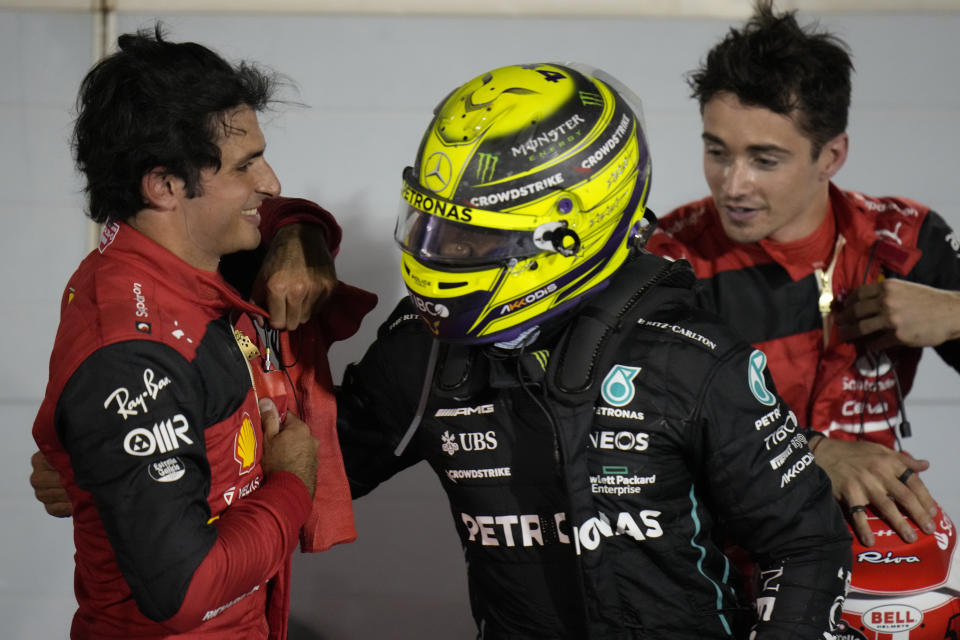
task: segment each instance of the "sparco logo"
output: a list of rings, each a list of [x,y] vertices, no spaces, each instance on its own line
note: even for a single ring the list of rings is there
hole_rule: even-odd
[[[132,291],[134,295],[136,304],[136,317],[143,318],[148,318],[149,316],[148,310],[146,304],[146,299],[142,292],[142,284],[134,282]]]
[[[445,318],[449,317],[450,313],[448,308],[444,305],[440,303],[436,303],[422,299],[418,296],[411,294],[411,298],[418,309],[425,314],[436,317]]]
[[[435,417],[445,417],[468,416],[478,414],[490,414],[494,413],[494,404],[479,405],[481,406],[471,407],[441,408],[436,410]]]
[[[470,432],[454,435],[447,431],[440,437],[442,442],[441,449],[451,457],[461,449],[465,452],[475,452],[487,450],[493,450],[497,448],[498,444],[495,431],[491,430],[486,432]]]
[[[194,443],[187,434],[189,427],[187,420],[183,415],[177,414],[173,418],[155,423],[152,429],[138,428],[131,430],[124,439],[123,447],[128,454],[136,456],[149,456],[156,452],[165,453],[180,448],[180,441],[189,445]]]

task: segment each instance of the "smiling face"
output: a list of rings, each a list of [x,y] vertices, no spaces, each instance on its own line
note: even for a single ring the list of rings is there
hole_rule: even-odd
[[[208,168],[201,171],[201,195],[190,198],[181,190],[178,196],[182,213],[183,232],[179,249],[176,253],[193,266],[209,270],[216,270],[221,256],[241,250],[256,248],[260,241],[258,206],[266,199],[280,194],[280,184],[273,170],[264,158],[265,140],[258,123],[256,111],[244,105],[225,114],[224,134],[218,142],[221,152],[221,165],[219,170]]]
[[[847,137],[844,132],[826,143],[816,157],[812,157],[812,142],[798,128],[793,118],[763,108],[744,105],[730,92],[720,92],[703,106],[704,173],[718,210],[724,230],[730,239],[739,243],[756,242],[764,238],[779,242],[799,240],[813,233],[827,214],[829,181],[846,159]]]

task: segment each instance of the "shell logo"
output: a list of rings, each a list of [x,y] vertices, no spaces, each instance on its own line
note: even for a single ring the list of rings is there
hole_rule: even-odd
[[[239,475],[247,474],[253,467],[256,461],[257,439],[250,415],[244,411],[241,427],[235,438],[234,458],[240,465]]]

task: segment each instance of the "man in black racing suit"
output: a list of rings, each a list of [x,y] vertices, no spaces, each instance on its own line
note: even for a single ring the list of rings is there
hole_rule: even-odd
[[[426,459],[442,481],[464,549],[474,616],[482,639],[548,638],[828,638],[840,611],[850,568],[850,537],[825,475],[815,464],[795,417],[775,392],[764,354],[736,338],[710,314],[695,307],[690,287],[695,279],[686,262],[670,263],[641,250],[652,216],[644,212],[651,167],[642,128],[629,92],[600,71],[556,65],[525,65],[496,69],[467,83],[447,97],[424,136],[414,167],[404,171],[405,213],[397,224],[403,276],[410,292],[385,323],[362,361],[348,368],[338,399],[340,442],[354,498],[366,493],[401,470]],[[722,550],[729,537],[757,562],[755,612],[744,602],[735,571]]]

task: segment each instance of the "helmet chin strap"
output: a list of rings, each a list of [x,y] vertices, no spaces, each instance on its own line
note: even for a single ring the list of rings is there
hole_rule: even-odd
[[[514,339],[507,341],[494,343],[495,347],[505,350],[513,350],[521,348],[533,343],[540,335],[540,326],[534,326],[524,331]]]
[[[416,432],[422,420],[429,395],[438,358],[438,353],[440,344],[439,340],[435,339],[431,342],[431,347],[426,368],[425,376],[416,412],[407,430],[394,451],[395,456],[401,456]]]

